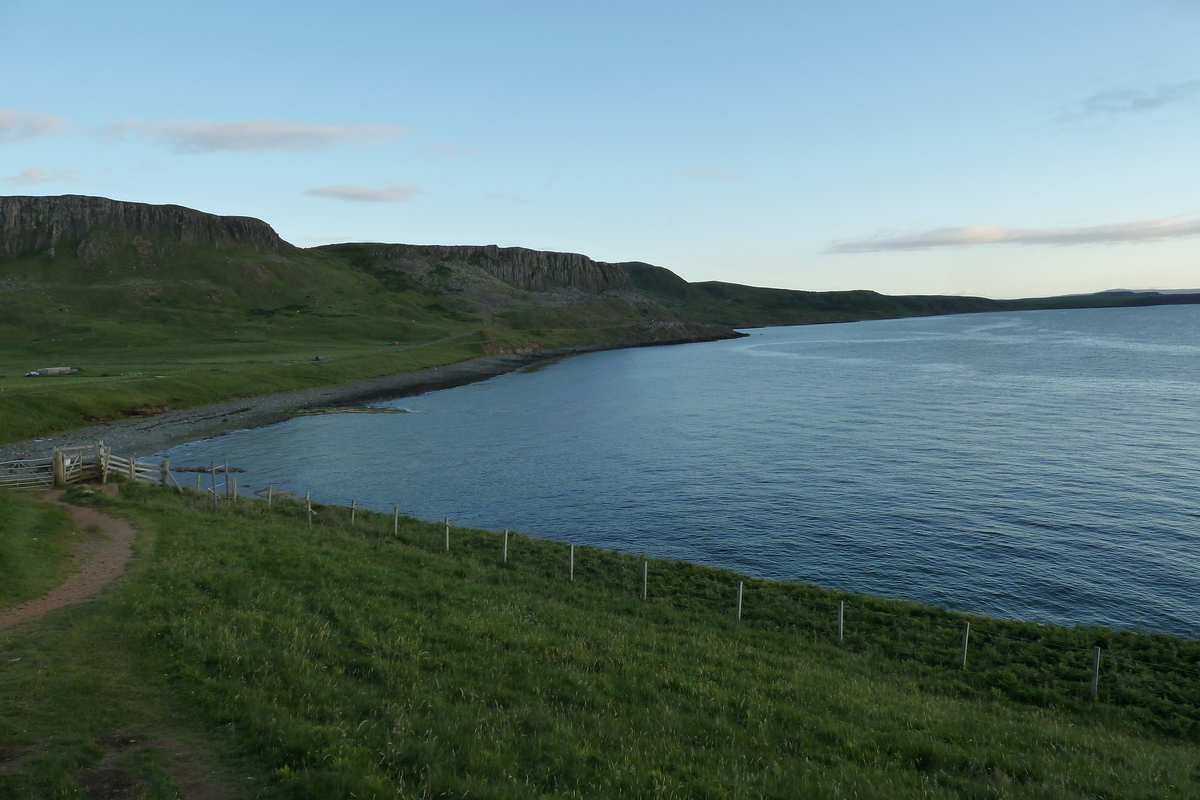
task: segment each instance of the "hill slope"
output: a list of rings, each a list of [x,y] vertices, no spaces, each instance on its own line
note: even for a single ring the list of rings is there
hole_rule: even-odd
[[[1198,302],[1200,295],[1133,293],[1009,301],[939,296],[890,297],[873,292],[803,292],[712,282],[691,284],[666,269],[638,262],[607,264],[582,255],[490,246],[433,246],[362,243],[301,249],[284,242],[266,222],[242,217],[221,217],[176,206],[158,206],[71,195],[59,197],[0,197],[0,444],[101,421],[298,388],[333,384],[455,362],[483,355],[575,347],[614,347],[735,337],[733,328],[981,311]],[[24,377],[28,371],[55,366],[78,367],[78,374],[54,379]]]
[[[739,623],[732,610],[739,575],[677,562],[650,561],[648,599],[642,600],[639,557],[576,547],[574,581],[567,576],[567,545],[513,535],[505,564],[498,533],[454,528],[447,553],[441,525],[371,513],[321,505],[316,528],[307,533],[301,503],[243,501],[215,511],[202,495],[127,485],[117,501],[73,490],[74,500],[132,520],[142,532],[139,562],[122,583],[97,600],[0,638],[0,796],[19,798],[67,796],[105,769],[144,784],[151,798],[169,798],[207,752],[206,774],[224,776],[226,796],[274,798],[390,797],[903,798],[1154,798],[1195,796],[1200,687],[1197,644],[1165,636],[971,619],[974,637],[968,671],[958,668],[959,614],[794,585],[746,580],[745,614]],[[1085,699],[1091,644],[1106,648],[1100,703]],[[834,622],[837,598],[847,600],[847,637],[838,645]],[[1176,667],[1154,673],[1119,654]]]

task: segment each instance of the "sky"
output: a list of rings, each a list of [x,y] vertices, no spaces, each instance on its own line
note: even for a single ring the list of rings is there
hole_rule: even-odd
[[[507,0],[162,3],[143,0],[0,0],[0,194],[86,194],[262,218],[297,246],[349,241],[518,246],[581,253],[603,261],[639,260],[667,267],[690,281],[715,280],[807,290],[870,289],[892,294],[932,293],[1016,297],[1123,289],[1200,289],[1200,0],[1093,0],[738,2]]]

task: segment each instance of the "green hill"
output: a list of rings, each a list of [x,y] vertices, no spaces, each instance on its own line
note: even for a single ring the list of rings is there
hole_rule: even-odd
[[[713,282],[691,284],[666,269],[636,262],[607,265],[581,255],[489,246],[430,246],[360,243],[301,249],[284,242],[266,223],[249,218],[216,216],[176,206],[157,206],[70,195],[61,197],[0,197],[0,444],[108,420],[305,387],[335,384],[495,354],[580,346],[612,347],[734,337],[734,328],[1000,310],[1198,302],[1200,294],[1118,293],[1011,301],[936,296],[891,297],[868,291],[812,292],[760,288]],[[80,371],[64,378],[25,377],[27,372],[48,367],[74,367]]]

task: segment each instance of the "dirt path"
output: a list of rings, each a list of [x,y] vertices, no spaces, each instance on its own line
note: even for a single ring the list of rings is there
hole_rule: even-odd
[[[73,506],[59,501],[63,491],[44,492],[41,497],[66,509],[83,537],[77,553],[83,562],[81,567],[63,583],[45,595],[0,612],[0,631],[41,616],[55,609],[91,598],[122,576],[132,556],[132,544],[138,532],[125,520],[109,517],[91,509]]]

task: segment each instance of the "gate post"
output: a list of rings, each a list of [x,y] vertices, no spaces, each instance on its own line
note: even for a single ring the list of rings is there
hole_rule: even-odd
[[[55,486],[64,486],[66,482],[65,466],[64,457],[62,451],[56,448],[53,454],[53,478]]]

